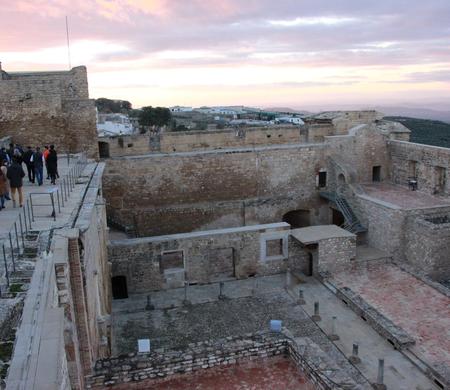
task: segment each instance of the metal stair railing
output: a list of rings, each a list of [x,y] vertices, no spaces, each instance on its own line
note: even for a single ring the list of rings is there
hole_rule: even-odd
[[[353,233],[357,233],[366,232],[366,227],[362,226],[357,217],[348,203],[346,199],[340,196],[334,192],[321,192],[320,195],[325,198],[333,202],[344,217],[345,222],[340,226],[343,228]]]

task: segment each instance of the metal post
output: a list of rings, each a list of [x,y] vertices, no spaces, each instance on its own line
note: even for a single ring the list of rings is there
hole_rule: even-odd
[[[256,278],[254,278],[254,280],[252,289],[251,293],[252,291],[252,296],[253,296],[257,295],[259,287],[258,279]]]
[[[223,292],[224,288],[224,282],[220,282],[219,285],[219,294],[218,299],[221,300],[226,298],[226,297]]]
[[[58,208],[58,212],[61,213],[61,209],[59,195],[59,190],[60,189],[56,188],[57,200]]]
[[[50,193],[51,202],[52,206],[52,211],[53,209],[52,215],[54,219],[55,222],[56,220],[56,212],[55,208],[54,199],[53,193]]]
[[[27,221],[26,214],[26,204],[24,208],[23,207],[24,219],[25,232],[27,235],[28,231]]]
[[[333,341],[335,341],[339,340],[339,337],[336,332],[336,322],[337,318],[338,317],[334,316],[332,318],[332,325],[331,334],[329,335],[329,339]]]
[[[312,320],[316,322],[321,321],[321,319],[319,311],[319,302],[314,302],[314,315],[310,318],[312,318]]]
[[[289,267],[286,271],[286,275],[285,286],[286,289],[289,289],[291,285],[291,273]]]
[[[384,382],[384,359],[379,359],[378,362],[378,373],[377,378],[376,389],[382,390],[380,389],[386,389],[386,385],[382,382]]]
[[[24,235],[22,220],[21,214],[19,214],[19,223],[21,235],[23,248],[25,248]]]
[[[61,191],[57,192],[60,194],[62,207],[64,208],[65,207],[64,204],[63,189],[62,181],[60,181],[59,184],[59,190]]]
[[[10,233],[9,231],[8,236],[9,234],[9,238],[11,253],[13,268],[13,272],[15,272],[15,262],[14,253],[13,253],[14,251],[12,243],[11,231]]]
[[[28,215],[29,229],[32,230],[32,224],[31,226],[32,221],[30,208],[30,204],[28,200],[27,201],[27,211]]]
[[[147,295],[147,303],[145,309],[146,310],[154,310],[155,308],[154,306],[151,302],[151,296],[149,295]]]
[[[191,303],[188,300],[188,290],[189,282],[185,281],[184,284],[184,296],[183,305],[188,305]]]
[[[33,205],[32,202],[32,197],[30,193],[30,206],[31,212],[32,222],[35,222],[34,215]]]
[[[352,352],[352,354],[349,359],[351,363],[356,364],[360,363],[361,361],[361,360],[358,355],[359,353],[359,346],[357,343],[353,343]]]
[[[297,303],[300,305],[305,305],[306,303],[306,301],[304,299],[304,292],[301,288],[299,291],[299,297]]]
[[[6,254],[5,245],[2,245],[3,254],[5,270],[5,274],[7,282],[7,283],[8,288],[10,284],[9,279],[9,275],[7,261]]]
[[[16,238],[17,252],[18,250],[18,257],[20,254],[20,247],[18,233],[17,224],[18,223],[14,222],[14,227]]]

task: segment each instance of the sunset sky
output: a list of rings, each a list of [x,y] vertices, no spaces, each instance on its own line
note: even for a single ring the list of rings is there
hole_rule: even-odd
[[[238,105],[308,107],[315,106],[413,104],[440,108],[450,102],[450,0],[320,0],[312,1],[290,0],[66,0],[13,0],[0,4],[0,60],[5,71],[32,71],[68,69],[65,24],[65,15],[69,18],[72,66],[84,65],[88,67],[91,97],[121,98],[131,101],[135,107],[146,105]]]

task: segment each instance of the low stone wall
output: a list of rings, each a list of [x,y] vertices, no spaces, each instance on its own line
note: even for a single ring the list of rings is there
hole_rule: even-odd
[[[133,383],[170,376],[176,374],[187,373],[216,366],[235,364],[238,360],[260,357],[268,357],[285,353],[287,341],[283,335],[260,333],[256,334],[249,334],[244,337],[230,337],[213,342],[206,341],[192,344],[186,351],[166,351],[162,349],[146,354],[135,354],[97,361],[95,368],[95,375],[86,378],[87,388],[102,388],[106,386],[114,386],[114,389],[132,389]],[[144,387],[144,382],[139,384]]]
[[[317,362],[329,363],[330,357],[316,345],[307,339],[302,339],[302,345],[297,345],[296,341],[290,339],[283,334],[279,334],[265,331],[243,336],[229,337],[215,341],[207,341],[192,344],[186,351],[166,351],[162,349],[146,354],[133,354],[97,361],[94,375],[86,377],[86,389],[102,389],[106,388],[115,390],[136,389],[146,389],[161,378],[188,373],[219,366],[232,365],[244,360],[270,357],[283,354],[290,356],[299,368],[303,371],[318,390],[325,390],[337,388],[318,368]],[[362,385],[361,389],[367,388]]]
[[[370,324],[381,336],[385,338],[399,350],[405,349],[416,343],[413,338],[401,328],[396,325],[377,310],[366,302],[362,297],[354,292],[349,287],[337,288],[336,286],[336,296],[342,300],[358,315]]]

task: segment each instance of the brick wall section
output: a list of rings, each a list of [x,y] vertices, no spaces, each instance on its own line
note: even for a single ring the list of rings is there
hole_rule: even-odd
[[[86,67],[81,66],[65,72],[9,73],[6,79],[0,79],[0,137],[8,135],[12,136],[14,142],[25,146],[32,145],[55,144],[58,151],[75,153],[85,151],[89,157],[98,157],[96,122],[96,114],[94,101],[89,99]]]
[[[312,216],[312,223],[328,222],[327,216],[325,221],[319,209],[326,206],[319,198],[316,186],[316,175],[320,168],[326,167],[324,144],[311,145],[285,146],[252,149],[240,149],[205,152],[175,153],[168,155],[157,154],[138,157],[108,159],[104,177],[104,190],[108,212],[125,225],[135,225],[140,236],[168,234],[198,230],[203,230],[281,221],[283,214],[291,210],[316,208],[316,212]]]
[[[235,277],[244,278],[254,274],[263,275],[275,274],[286,270],[287,258],[261,261],[260,242],[261,234],[283,232],[287,235],[289,224],[280,224],[279,228],[266,225],[237,229],[225,229],[217,231],[203,232],[159,237],[113,241],[109,246],[109,260],[112,264],[112,276],[127,276],[128,293],[143,293],[164,288],[177,287],[183,286],[184,276],[188,282],[209,283],[215,275],[213,271],[218,268],[218,261],[221,260],[220,269],[230,269],[230,256],[221,256],[220,251],[229,250],[233,252]],[[180,280],[173,284],[165,277],[160,267],[161,255],[167,251],[183,251],[185,268]]]
[[[81,267],[79,250],[77,238],[69,238],[68,251],[69,249],[70,279],[71,289],[74,307],[76,324],[79,341],[79,349],[84,373],[87,374],[91,373],[93,359],[90,339],[90,335],[88,329],[88,322],[83,281],[83,276]]]
[[[410,161],[417,161],[416,170],[418,182],[418,189],[425,192],[433,194],[440,192],[443,194],[450,194],[450,149],[406,142],[398,141],[388,141],[388,149],[392,162],[391,169],[393,182],[406,186],[408,178],[411,174],[409,164]],[[438,180],[436,167],[444,168],[446,171],[446,183],[442,192],[439,190],[437,184]]]

